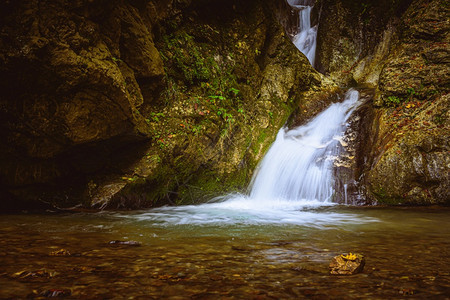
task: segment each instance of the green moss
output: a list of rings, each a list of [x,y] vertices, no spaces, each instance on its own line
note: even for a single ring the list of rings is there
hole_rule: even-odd
[[[172,76],[176,77],[182,74],[181,78],[191,84],[199,82],[204,82],[210,80],[219,69],[217,64],[211,54],[210,46],[206,45],[207,44],[202,45],[194,42],[194,37],[183,31],[180,31],[164,37],[165,47],[161,52],[163,60],[167,63],[169,62],[174,63],[177,71],[181,71],[181,74],[170,72]]]
[[[382,186],[378,188],[376,188],[372,189],[372,192],[378,202],[382,204],[393,205],[399,205],[403,203],[404,201],[403,199],[390,195],[389,196]]]

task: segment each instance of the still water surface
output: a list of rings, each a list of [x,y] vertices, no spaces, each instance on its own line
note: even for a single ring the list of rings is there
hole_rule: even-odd
[[[37,296],[50,290],[62,290],[71,299],[284,299],[302,298],[323,299],[391,299],[396,298],[427,299],[450,299],[450,208],[370,208],[335,206],[300,208],[287,212],[249,211],[211,206],[168,208],[135,212],[105,212],[99,213],[2,215],[0,221],[0,298],[20,299]],[[332,257],[345,252],[357,252],[366,256],[366,264],[363,273],[351,276],[332,276],[328,274],[328,265]],[[115,240],[140,242],[142,246],[118,245],[108,243]],[[51,256],[50,252],[64,249],[70,252],[71,256]]]

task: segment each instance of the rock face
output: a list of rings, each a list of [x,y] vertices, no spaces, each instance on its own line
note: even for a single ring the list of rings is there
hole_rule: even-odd
[[[351,275],[359,273],[363,271],[365,264],[365,257],[360,254],[354,254],[350,253],[345,255],[344,254],[333,257],[332,261],[330,263],[329,267],[331,275]]]
[[[368,85],[376,89],[373,103],[367,112],[372,122],[364,137],[364,145],[357,154],[357,160],[363,164],[358,167],[359,190],[369,202],[389,204],[450,204],[449,171],[450,167],[449,146],[449,84],[448,80],[449,58],[449,8],[445,1],[431,0],[429,1],[396,1],[391,5],[383,5],[382,2],[364,1],[353,5],[348,1],[321,1],[322,11],[320,22],[318,52],[319,68],[344,85],[353,82],[364,85]],[[336,18],[326,19],[329,15],[336,15]]]
[[[319,24],[317,52],[317,69],[344,84],[353,84],[357,82],[376,84],[380,72],[383,67],[383,61],[389,53],[389,46],[395,36],[395,30],[400,18],[412,0],[380,1],[367,0],[361,1],[339,0],[318,0],[315,7],[320,17]]]
[[[4,144],[0,149],[0,187],[2,195],[2,209],[18,207],[18,199],[25,209],[40,201],[62,206],[78,205],[121,208],[136,208],[175,203],[193,203],[226,191],[242,189],[247,185],[254,167],[274,138],[276,132],[295,109],[300,118],[307,119],[330,101],[327,95],[337,87],[313,69],[286,37],[278,21],[280,5],[278,1],[193,1],[151,0],[135,1],[117,0],[29,1],[3,1],[0,5],[0,67],[2,96],[0,100],[0,136]]]
[[[52,197],[60,198],[56,202],[64,202],[67,193],[54,193],[64,184],[68,190],[77,187],[85,181],[85,174],[98,172],[108,165],[107,161],[117,156],[114,152],[123,150],[126,144],[140,141],[149,136],[148,127],[143,116],[139,114],[137,109],[152,99],[144,99],[136,80],[161,81],[164,73],[162,61],[142,18],[135,7],[122,2],[94,1],[3,1],[1,5],[0,42],[0,67],[2,96],[0,102],[0,135],[4,144],[0,151],[0,170],[1,186],[20,199],[51,201]],[[141,62],[136,61],[133,57],[141,57]]]
[[[448,72],[450,60],[450,26],[448,18],[449,6],[442,1],[415,1],[402,18],[398,40],[394,45],[381,73],[378,88],[378,96],[374,104],[382,106],[377,111],[373,132],[375,136],[372,165],[367,174],[367,183],[370,190],[376,198],[385,203],[420,204],[450,204],[450,155],[449,82]]]

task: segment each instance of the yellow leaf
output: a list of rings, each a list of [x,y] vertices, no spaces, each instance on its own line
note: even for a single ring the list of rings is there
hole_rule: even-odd
[[[356,260],[357,256],[355,254],[349,253],[346,255],[341,255],[342,258],[346,260],[350,260],[352,261]]]

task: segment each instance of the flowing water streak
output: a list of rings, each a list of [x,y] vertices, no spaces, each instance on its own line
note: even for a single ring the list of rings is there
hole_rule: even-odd
[[[313,1],[309,0],[288,0],[288,3],[294,8],[299,10],[299,17],[298,32],[293,38],[293,42],[298,49],[307,57],[310,62],[312,66],[314,66],[315,58],[316,47],[317,33],[317,26],[311,27],[311,13],[313,6]]]

